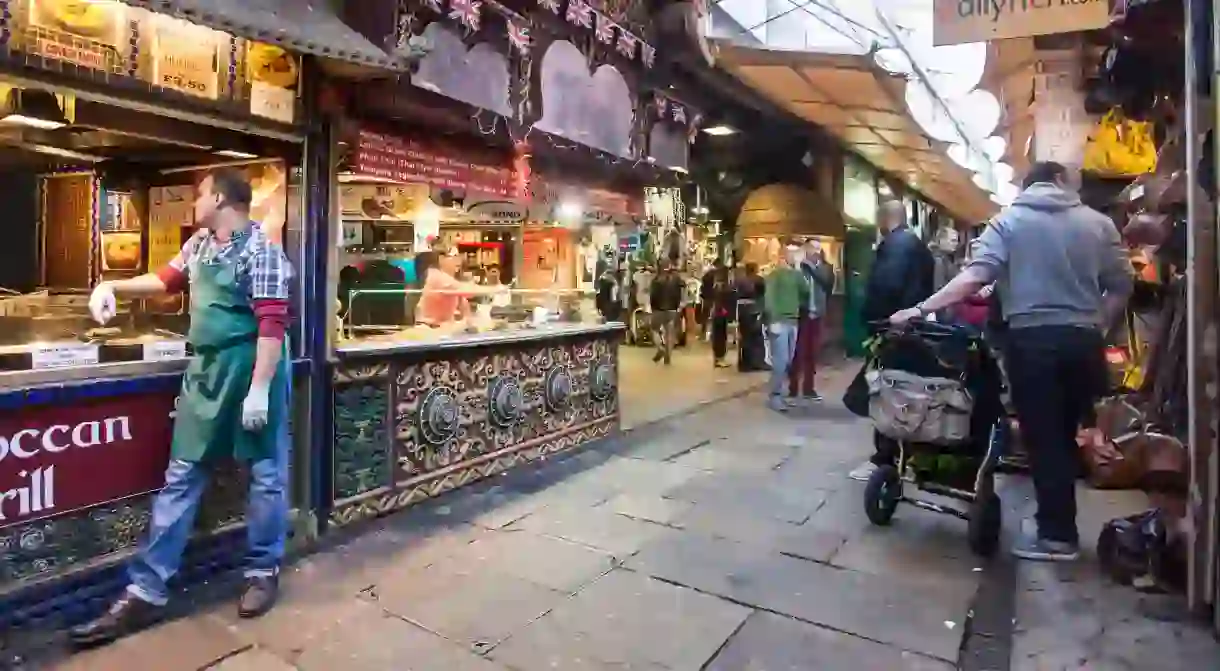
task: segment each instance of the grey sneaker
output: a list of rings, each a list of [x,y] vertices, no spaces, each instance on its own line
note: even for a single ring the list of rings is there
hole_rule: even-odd
[[[767,403],[768,408],[777,412],[786,412],[789,408],[783,397],[777,396],[771,396]]]
[[[849,473],[848,477],[851,479],[864,482],[868,481],[871,475],[877,466],[870,461],[866,461],[855,469]]]
[[[1018,558],[1032,561],[1055,562],[1068,562],[1077,560],[1080,554],[1078,544],[1043,539],[1030,535],[1025,535],[1012,547],[1012,555]]]

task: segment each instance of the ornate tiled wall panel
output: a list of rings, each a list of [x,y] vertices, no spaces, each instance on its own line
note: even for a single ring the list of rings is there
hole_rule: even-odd
[[[383,514],[551,453],[565,450],[615,433],[618,428],[617,333],[607,333],[536,342],[502,343],[479,347],[407,353],[384,359],[360,359],[339,367],[335,373],[334,507],[329,518],[337,526]]]

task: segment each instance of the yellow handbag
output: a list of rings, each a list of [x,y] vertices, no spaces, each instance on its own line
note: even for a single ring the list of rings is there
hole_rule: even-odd
[[[1085,171],[1107,177],[1132,177],[1156,171],[1157,152],[1153,135],[1153,123],[1127,119],[1115,108],[1104,115],[1085,147],[1082,167]]]

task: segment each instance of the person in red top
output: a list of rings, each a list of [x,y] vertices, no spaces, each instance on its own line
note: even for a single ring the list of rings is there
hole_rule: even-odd
[[[463,320],[469,317],[470,311],[469,298],[480,289],[475,285],[459,281],[454,275],[460,270],[461,261],[456,249],[448,249],[443,243],[437,242],[431,247],[437,258],[437,264],[426,271],[426,276],[420,279],[423,283],[423,288],[417,308],[417,322],[435,327],[450,323],[460,316]]]
[[[951,321],[968,325],[983,331],[987,328],[991,311],[994,304],[994,285],[987,285],[951,309]],[[968,245],[965,261],[969,264],[979,243],[975,240]]]

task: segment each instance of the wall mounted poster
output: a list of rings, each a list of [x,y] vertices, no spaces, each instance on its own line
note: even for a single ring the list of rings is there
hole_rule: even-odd
[[[130,53],[130,29],[126,26],[128,13],[133,10],[117,0],[28,0],[29,14],[25,18],[25,30],[14,35],[17,48],[34,55],[96,70],[118,74],[125,72]]]

